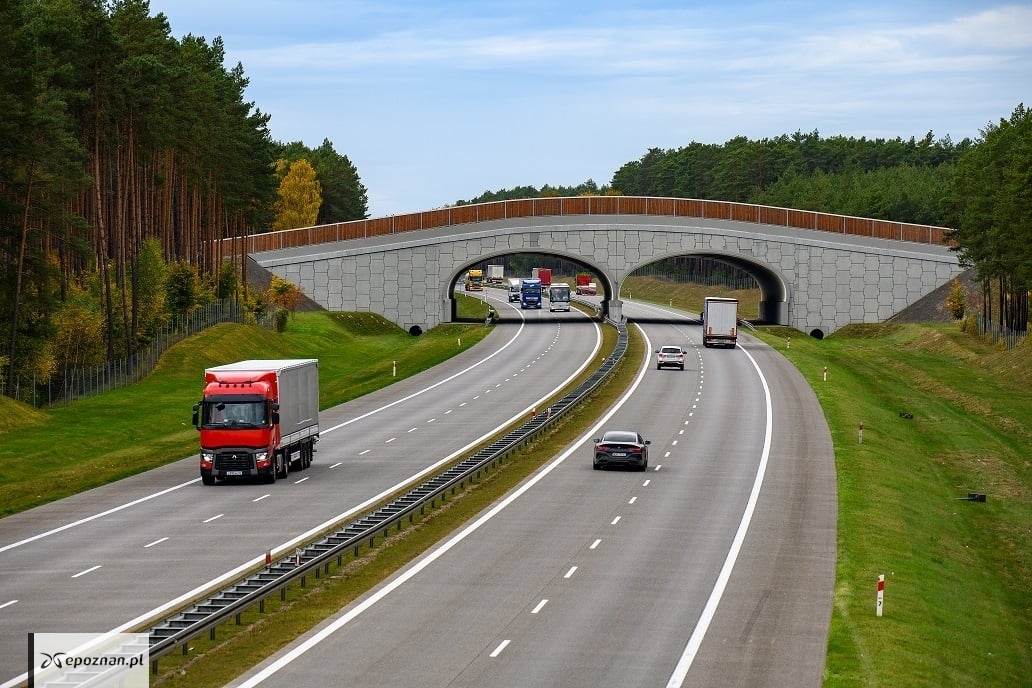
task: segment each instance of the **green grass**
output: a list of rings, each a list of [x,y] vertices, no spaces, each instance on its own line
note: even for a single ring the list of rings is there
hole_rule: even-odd
[[[832,431],[839,489],[838,562],[825,677],[825,686],[1006,686],[1027,684],[1032,668],[1032,364],[1028,345],[1007,352],[986,344],[951,325],[872,325],[847,327],[820,341],[788,328],[762,328],[758,335],[784,354],[813,385]],[[417,339],[356,314],[299,314],[284,335],[234,325],[216,328],[171,350],[153,376],[140,385],[41,414],[1,398],[0,502],[9,514],[11,504],[30,505],[150,467],[157,454],[168,460],[195,452],[196,432],[189,424],[190,408],[200,390],[201,369],[238,358],[319,357],[324,379],[323,406],[337,403],[386,381],[386,362],[404,348],[407,359],[445,357],[490,330],[480,325],[446,326]],[[539,465],[542,449],[536,449],[389,542],[334,571],[324,586],[293,590],[281,613],[250,613],[241,627],[220,628],[217,642],[194,640],[195,652],[180,660],[162,658],[162,674],[153,685],[221,685],[252,662],[217,668],[271,637],[292,638],[417,555]],[[655,280],[639,283],[632,277],[624,286],[633,296],[698,311],[703,296],[724,294]],[[570,435],[609,405],[602,396],[563,426]],[[885,614],[875,617],[875,587],[878,574],[886,575]],[[986,503],[960,501],[970,491],[988,494]],[[615,394],[623,382],[619,379],[599,395]],[[332,379],[349,375],[353,381],[333,385]],[[543,445],[549,448],[564,440],[556,436]],[[621,375],[633,374],[633,366],[621,366]],[[856,431],[864,423],[863,443]]]
[[[173,652],[159,660],[159,675],[150,677],[153,688],[206,688],[224,685],[332,615],[400,569],[484,510],[554,457],[556,446],[566,446],[582,434],[617,398],[633,379],[644,350],[642,339],[632,329],[626,358],[615,367],[611,377],[586,402],[568,413],[562,422],[510,457],[501,469],[486,473],[483,478],[459,491],[411,525],[372,548],[365,548],[357,555],[347,554],[339,566],[335,564],[318,580],[308,579],[305,589],[295,585],[287,591],[285,602],[274,596],[266,601],[264,614],[253,608],[244,614],[240,624],[225,623],[218,630],[214,641],[202,635],[189,642],[190,653]],[[603,344],[597,361],[568,386],[573,389],[594,372],[615,345],[616,331],[605,326]]]
[[[1032,357],[1029,344],[1006,352],[961,332],[958,325],[882,325],[849,326],[820,341],[789,328],[761,328],[758,335],[794,363],[816,391],[833,436],[839,495],[837,572],[824,685],[832,687],[875,686],[1007,686],[1027,684],[1032,671],[1032,547]],[[653,281],[628,287],[654,302],[698,310],[699,291]],[[875,615],[877,576],[887,577],[883,617]],[[988,495],[985,504],[962,500],[970,491]]]
[[[1002,352],[967,336],[954,325],[901,326],[849,326],[823,341],[795,335],[788,350],[779,336],[764,336],[801,370],[817,392],[833,435],[839,488],[839,552],[826,681],[827,686],[908,685],[950,686],[1021,685],[1032,672],[1032,562],[1028,545],[1032,530],[1031,395],[1012,377],[999,372],[1016,368],[1027,377],[1031,364],[1028,348]],[[879,574],[886,576],[885,615],[874,616],[875,585]],[[959,500],[970,492],[987,493],[986,504]]]
[[[416,338],[382,318],[370,313],[297,313],[283,333],[242,325],[228,324],[216,326],[169,349],[151,375],[138,384],[41,412],[2,397],[3,424],[0,428],[0,515],[8,515],[180,459],[197,452],[197,431],[191,424],[192,405],[199,400],[205,367],[251,358],[318,358],[320,362],[320,405],[324,408],[360,396],[428,368],[474,345],[491,330],[481,325],[444,324]]]
[[[750,319],[758,317],[760,294],[759,289],[745,290],[730,290],[717,286],[704,286],[686,283],[680,283],[654,276],[644,277],[631,276],[625,280],[621,289],[621,297],[650,302],[699,313],[702,308],[704,298],[709,296],[735,298],[739,300],[739,313],[741,318]]]

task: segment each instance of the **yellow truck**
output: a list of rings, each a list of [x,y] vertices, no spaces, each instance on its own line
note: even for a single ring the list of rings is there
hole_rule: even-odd
[[[484,291],[484,281],[483,270],[477,269],[472,269],[467,272],[466,281],[466,291]]]

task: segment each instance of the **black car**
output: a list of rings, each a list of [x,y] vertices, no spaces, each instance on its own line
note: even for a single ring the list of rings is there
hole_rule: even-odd
[[[649,440],[645,440],[638,432],[626,430],[607,430],[600,439],[595,439],[594,450],[593,468],[597,470],[609,466],[622,466],[635,467],[642,471],[647,469]]]

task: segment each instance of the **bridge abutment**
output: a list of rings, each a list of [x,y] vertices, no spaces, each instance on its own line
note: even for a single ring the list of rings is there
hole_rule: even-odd
[[[668,257],[697,255],[729,263],[754,275],[761,293],[758,313],[763,321],[826,335],[849,323],[883,321],[962,272],[957,257],[944,246],[737,221],[665,216],[614,216],[603,219],[592,215],[496,220],[256,253],[253,259],[273,273],[302,287],[306,295],[331,311],[376,311],[409,331],[414,327],[424,331],[453,319],[452,305],[456,279],[468,266],[499,256],[524,253],[548,254],[578,262],[602,276],[603,299],[611,319],[622,318],[621,288],[624,280],[638,268]]]

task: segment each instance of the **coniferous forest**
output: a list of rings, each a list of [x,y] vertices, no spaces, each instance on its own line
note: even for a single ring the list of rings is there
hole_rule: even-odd
[[[152,13],[146,0],[8,0],[0,5],[0,268],[0,390],[9,394],[16,375],[43,381],[63,367],[101,363],[134,354],[167,320],[219,299],[262,299],[248,294],[240,257],[202,250],[212,241],[287,228],[367,218],[367,194],[355,166],[325,138],[319,148],[271,139],[268,114],[244,98],[248,82],[243,65],[226,68],[223,40],[193,36],[173,37],[166,16]],[[979,268],[986,295],[996,299],[986,315],[1007,328],[1026,330],[1032,261],[1032,114],[1020,104],[1007,119],[988,124],[976,140],[935,139],[931,132],[921,140],[821,137],[817,131],[754,141],[739,136],[723,144],[690,143],[676,150],[653,149],[615,171],[609,183],[490,191],[460,204],[537,196],[611,194],[684,197],[747,202],[951,227],[963,261]]]

